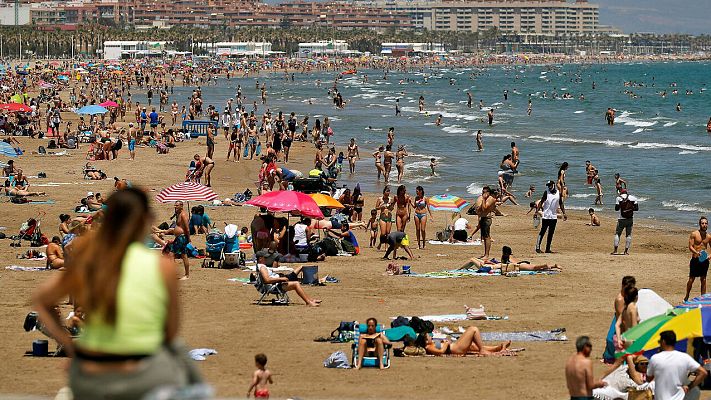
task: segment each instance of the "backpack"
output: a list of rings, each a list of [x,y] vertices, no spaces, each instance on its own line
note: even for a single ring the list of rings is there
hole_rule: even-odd
[[[635,210],[635,208],[637,208],[636,204],[627,197],[628,198],[626,198],[620,202],[620,209],[621,217],[624,218],[632,218]]]
[[[56,141],[53,139],[51,140],[49,140],[47,147],[47,148],[52,149],[56,149],[57,147]]]
[[[38,153],[41,154],[47,154],[47,152],[44,146],[39,146],[38,149]]]

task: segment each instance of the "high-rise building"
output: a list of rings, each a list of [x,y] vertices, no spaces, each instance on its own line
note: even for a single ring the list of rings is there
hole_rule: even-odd
[[[562,0],[435,0],[359,0],[358,3],[380,8],[390,11],[408,13],[415,29],[481,32],[496,28],[503,34],[511,33],[547,35],[574,34],[595,34],[598,26],[599,6],[583,0],[570,1]]]

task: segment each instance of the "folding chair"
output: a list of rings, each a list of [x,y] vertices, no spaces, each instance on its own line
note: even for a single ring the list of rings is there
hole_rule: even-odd
[[[367,324],[360,324],[356,322],[354,328],[354,341],[352,345],[352,365],[354,366],[358,364],[358,349],[360,341],[360,336],[367,333]],[[373,367],[378,368],[379,366],[377,351],[376,347],[367,347],[362,362],[362,367]],[[384,368],[390,368],[390,353],[392,346],[391,344],[384,344],[383,355],[383,360],[382,360]],[[376,328],[376,333],[384,332],[385,330],[384,325],[378,324]]]
[[[267,296],[272,295],[276,297],[271,300],[271,305],[289,305],[289,297],[286,291],[282,290],[282,282],[274,284],[268,284],[263,281],[258,267],[255,273],[256,276],[254,285],[257,290],[262,296],[257,300],[256,304],[261,305],[263,304]]]

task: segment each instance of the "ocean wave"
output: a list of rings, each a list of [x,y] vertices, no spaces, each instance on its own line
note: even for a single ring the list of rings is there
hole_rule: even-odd
[[[663,143],[649,142],[651,143],[643,142],[639,142],[634,144],[629,144],[628,147],[638,149],[658,149],[675,148],[692,152],[707,151],[711,151],[711,147],[705,146],[701,146],[685,144],[673,144]],[[690,152],[685,154],[691,154]]]
[[[568,137],[550,136],[551,137],[537,135],[533,135],[528,137],[529,139],[556,142],[580,143],[585,144],[602,144],[606,146],[615,147],[632,144],[632,142],[622,142],[611,140],[601,140],[581,139]]]
[[[668,122],[663,124],[663,127],[670,127],[675,125],[679,122],[678,121],[674,121],[672,122]]]
[[[645,129],[643,128],[640,128],[636,129],[636,130],[632,132],[634,134],[644,132]]]
[[[576,198],[584,198],[596,196],[596,194],[594,193],[580,193],[576,194],[573,194],[569,197]]]
[[[441,129],[443,130],[443,131],[454,134],[465,133],[467,132],[467,129],[462,128],[457,125],[450,125],[452,126],[447,126]]]
[[[688,155],[697,154],[698,152],[699,151],[694,151],[684,150],[677,153],[680,155]]]
[[[579,114],[584,113],[584,110],[579,110],[574,112],[575,114]]]
[[[475,182],[469,184],[466,188],[467,193],[474,195],[480,195],[482,191],[483,185],[479,183]]]
[[[620,115],[615,117],[615,122],[620,123],[627,126],[644,127],[650,127],[656,125],[659,121],[649,120],[643,120],[630,117],[634,114],[627,111],[623,111]]]
[[[668,201],[662,201],[662,206],[669,208],[673,208],[679,211],[697,212],[706,213],[711,212],[711,210],[700,206],[698,203],[691,203],[691,204],[676,200],[670,200]]]

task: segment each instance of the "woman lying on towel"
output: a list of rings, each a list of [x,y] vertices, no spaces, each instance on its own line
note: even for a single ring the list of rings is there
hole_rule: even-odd
[[[534,265],[527,261],[522,261],[512,257],[512,249],[508,246],[503,246],[501,260],[498,264],[488,260],[474,257],[461,267],[458,269],[467,269],[487,267],[494,269],[499,269],[503,273],[515,271],[554,271],[561,272],[562,268],[557,264],[540,264]]]
[[[416,341],[416,345],[425,349],[426,354],[438,356],[447,355],[459,355],[464,356],[468,354],[472,354],[489,355],[501,352],[508,349],[511,343],[509,340],[496,346],[487,346],[483,344],[480,331],[477,327],[468,327],[464,333],[454,342],[447,340],[437,342],[433,341],[429,334],[420,334]]]

